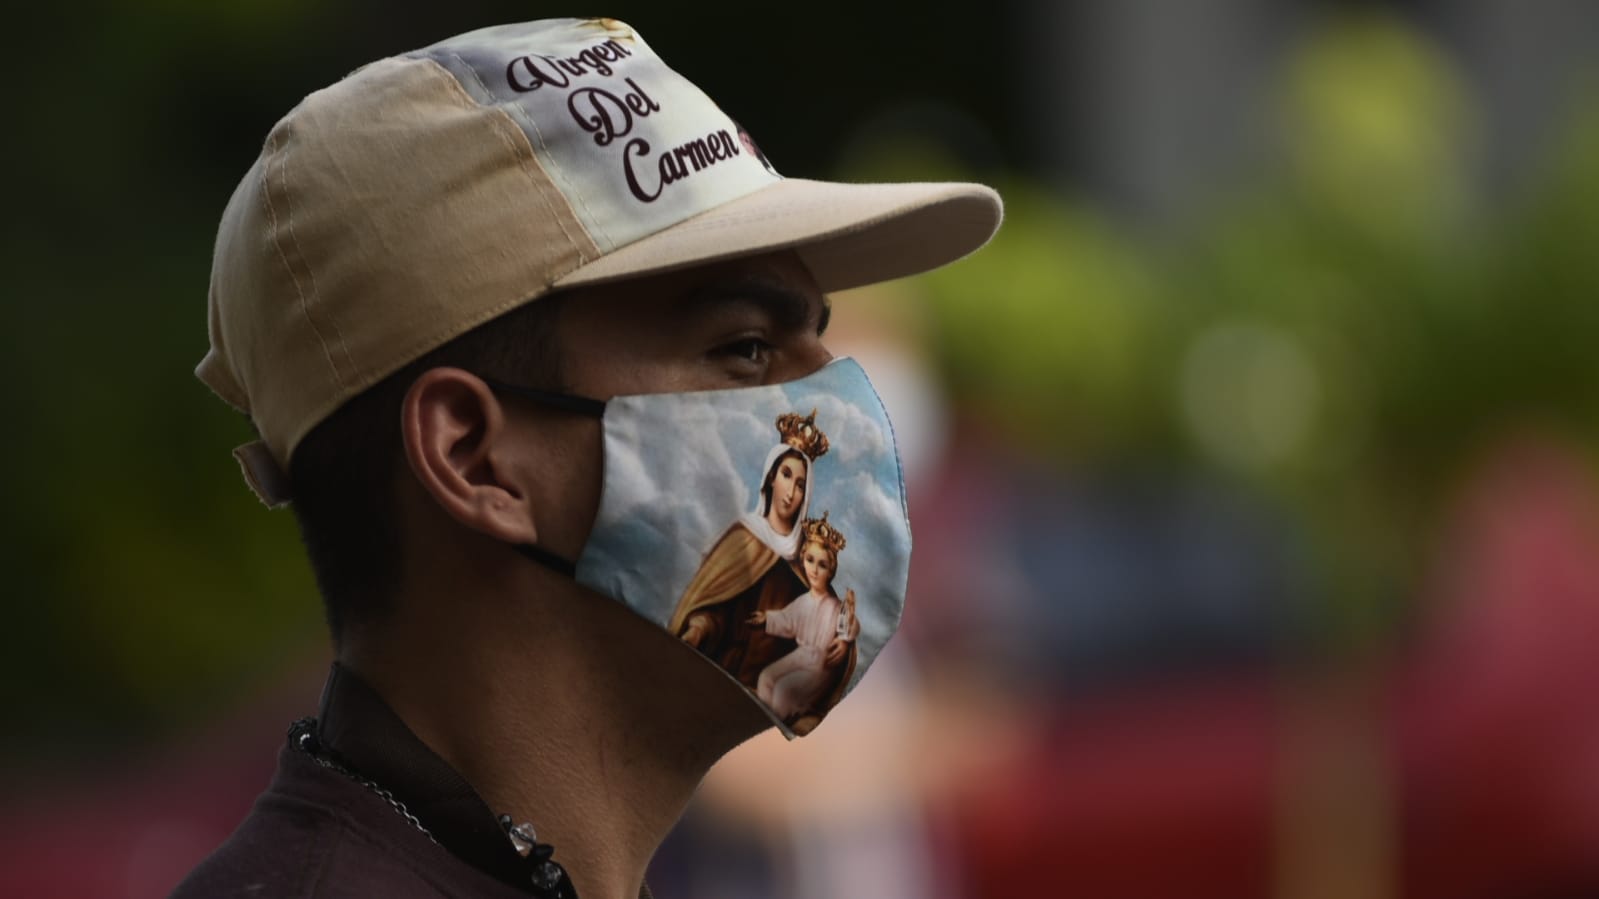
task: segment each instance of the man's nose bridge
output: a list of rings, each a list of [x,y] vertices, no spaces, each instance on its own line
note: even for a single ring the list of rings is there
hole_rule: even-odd
[[[774,369],[771,373],[769,383],[781,383],[802,378],[811,375],[829,363],[834,357],[830,350],[818,339],[810,339],[797,344]]]

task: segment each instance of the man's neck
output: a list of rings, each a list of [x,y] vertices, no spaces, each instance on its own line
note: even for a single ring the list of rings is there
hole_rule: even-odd
[[[443,620],[395,622],[381,643],[348,662],[375,687],[413,732],[464,776],[495,813],[533,824],[540,842],[551,844],[583,899],[630,899],[637,895],[646,867],[710,766],[734,745],[766,726],[753,704],[708,663],[614,602],[563,582],[565,597],[508,603],[491,628],[467,612]],[[538,607],[556,604],[561,613],[539,614]]]

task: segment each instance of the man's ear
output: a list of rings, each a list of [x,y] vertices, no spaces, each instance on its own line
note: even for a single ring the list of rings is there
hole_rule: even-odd
[[[528,488],[514,480],[515,467],[506,464],[508,435],[503,408],[491,389],[478,377],[459,368],[432,368],[417,378],[404,397],[401,410],[402,441],[409,466],[421,486],[449,516],[465,526],[510,544],[535,543],[537,536]]]

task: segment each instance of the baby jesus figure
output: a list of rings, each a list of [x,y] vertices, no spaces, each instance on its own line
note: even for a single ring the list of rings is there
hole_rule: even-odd
[[[797,647],[762,670],[758,678],[756,693],[785,723],[808,711],[823,713],[828,709],[815,707],[834,685],[836,669],[845,658],[846,644],[854,640],[855,593],[850,589],[842,602],[832,587],[839,552],[844,546],[844,536],[827,523],[825,513],[821,520],[809,519],[804,522],[804,540],[801,550],[801,567],[809,589],[780,610],[757,611],[747,620],[754,625],[764,625],[767,634],[795,639]]]

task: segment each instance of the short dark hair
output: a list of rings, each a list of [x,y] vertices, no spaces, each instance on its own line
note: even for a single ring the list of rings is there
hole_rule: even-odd
[[[404,395],[420,375],[436,367],[460,367],[486,378],[552,391],[563,390],[560,350],[554,326],[565,297],[552,295],[525,304],[430,351],[351,399],[310,431],[294,452],[289,473],[294,493],[292,507],[322,597],[333,642],[337,646],[351,626],[377,622],[390,611],[398,579],[397,559],[402,549],[393,479],[403,456],[399,414]]]

